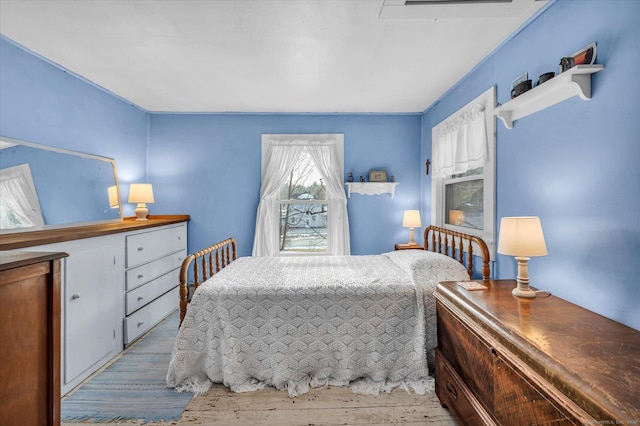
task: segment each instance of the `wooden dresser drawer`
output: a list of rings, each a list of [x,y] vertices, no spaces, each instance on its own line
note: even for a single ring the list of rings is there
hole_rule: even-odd
[[[186,225],[182,224],[176,226],[130,235],[126,237],[126,267],[131,268],[148,262],[178,251],[185,249],[186,241]]]
[[[436,393],[442,404],[451,410],[454,416],[460,423],[468,426],[483,425],[494,425],[496,424],[490,416],[477,400],[444,357],[440,351],[436,349],[435,360],[436,358]]]
[[[125,337],[124,335],[125,345],[128,345],[163,319],[169,314],[178,308],[179,293],[178,288],[175,288],[155,300],[151,303],[135,312],[131,315],[127,316],[124,321]]]
[[[494,349],[486,344],[473,332],[440,303],[437,303],[437,323],[438,347],[443,355],[458,374],[462,380],[482,404],[489,408],[491,407],[494,393],[493,378]]]
[[[159,277],[175,269],[179,269],[183,260],[186,256],[186,250],[183,248],[180,252],[174,253],[151,262],[126,271],[126,277],[125,290],[130,291]]]
[[[553,425],[577,425],[581,422],[570,421],[559,409],[560,403],[545,396],[526,378],[524,371],[519,371],[513,368],[502,356],[499,351],[496,357],[494,373],[495,390],[494,399],[494,415],[500,424],[513,424],[532,425],[536,424]]]
[[[126,315],[129,315],[151,302],[168,291],[178,286],[179,282],[179,269],[175,269],[162,276],[131,291],[126,293]]]

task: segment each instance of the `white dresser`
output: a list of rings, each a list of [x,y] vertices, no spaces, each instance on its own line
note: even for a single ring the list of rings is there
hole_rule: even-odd
[[[61,395],[64,395],[116,356],[126,347],[179,307],[179,269],[186,253],[188,215],[176,216],[157,216],[143,223],[129,219],[118,223],[100,224],[4,235],[0,243],[0,251],[15,250],[38,252],[65,252],[70,255],[61,261]]]
[[[178,291],[180,266],[186,255],[186,224],[179,224],[149,229],[142,232],[127,233],[126,237],[125,304],[124,333],[124,346],[129,345],[170,313],[177,308],[179,297]]]

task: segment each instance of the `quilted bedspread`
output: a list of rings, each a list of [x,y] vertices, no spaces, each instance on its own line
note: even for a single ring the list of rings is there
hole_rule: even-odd
[[[412,387],[416,392],[424,393],[434,384],[427,370],[436,345],[435,304],[432,294],[438,281],[469,279],[464,267],[449,257],[427,251],[405,250],[370,256],[241,257],[204,283],[194,293],[175,343],[167,376],[167,384],[179,391],[206,392],[213,383],[222,383],[235,392],[258,390],[266,385],[288,390],[290,396],[302,395],[312,387],[326,385],[350,385],[355,392],[373,393],[399,386]]]

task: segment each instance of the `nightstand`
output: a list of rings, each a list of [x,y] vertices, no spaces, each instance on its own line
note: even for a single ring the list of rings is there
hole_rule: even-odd
[[[415,249],[422,250],[424,249],[421,245],[417,244],[411,244],[406,243],[402,244],[395,244],[395,250],[411,250]]]
[[[455,282],[440,282],[434,294],[436,299],[438,346],[436,350],[436,393],[442,404],[450,409],[461,425],[520,425],[543,424],[565,425],[586,424],[622,424],[640,419],[640,407],[637,386],[640,375],[640,332],[553,296],[524,299],[512,296],[511,291],[516,285],[515,280],[485,280],[486,290],[466,290]]]

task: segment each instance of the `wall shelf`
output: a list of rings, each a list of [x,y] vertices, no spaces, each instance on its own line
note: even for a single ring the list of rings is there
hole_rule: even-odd
[[[551,79],[496,108],[495,112],[498,118],[502,120],[507,129],[513,129],[513,122],[541,110],[549,107],[574,96],[578,96],[585,101],[591,99],[591,74],[601,71],[605,65],[597,64],[592,65],[578,65],[556,76]]]
[[[395,188],[398,183],[396,182],[346,182],[345,184],[347,187],[347,194],[350,199],[351,193],[357,193],[365,195],[377,195],[381,194],[386,193],[390,194],[391,198],[394,198]]]

